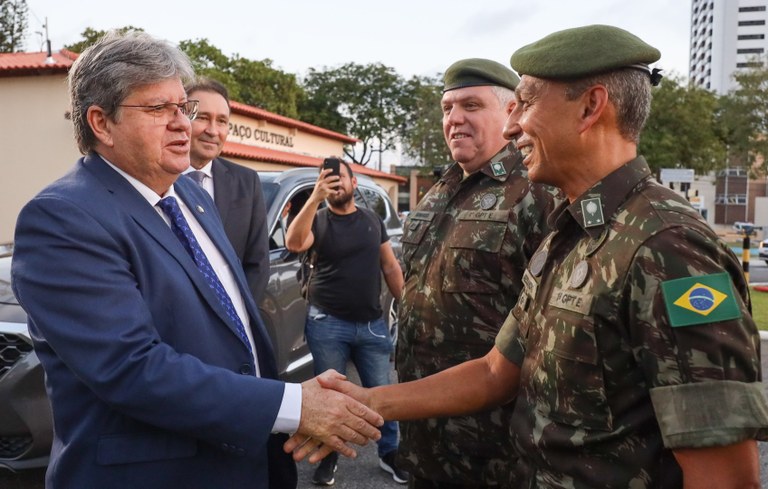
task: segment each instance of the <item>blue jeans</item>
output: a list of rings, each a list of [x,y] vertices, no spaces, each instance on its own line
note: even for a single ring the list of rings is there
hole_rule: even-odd
[[[392,351],[392,343],[387,326],[383,318],[368,322],[350,322],[324,313],[314,306],[310,306],[305,326],[307,342],[314,359],[314,373],[318,375],[331,368],[345,375],[347,362],[352,359],[364,387],[372,387],[390,384],[390,358]],[[378,443],[378,455],[382,456],[398,448],[398,422],[387,421],[381,428],[381,437]]]

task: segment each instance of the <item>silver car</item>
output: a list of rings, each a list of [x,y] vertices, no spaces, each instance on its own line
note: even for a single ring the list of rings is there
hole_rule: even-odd
[[[763,259],[768,265],[768,239],[765,239],[760,242],[758,249],[758,255],[760,259]]]
[[[26,315],[12,293],[10,282],[11,247],[4,251],[0,250],[0,465],[16,470],[46,466],[53,435],[51,410],[44,386],[44,372],[33,349],[26,323]],[[265,297],[260,306],[262,316],[275,348],[280,377],[285,381],[300,382],[313,376],[313,361],[304,337],[304,326],[308,305],[301,295],[296,276],[299,266],[299,256],[285,249],[285,224],[301,207],[313,189],[318,173],[317,169],[297,169],[283,172],[260,172],[265,197],[270,237],[270,276]],[[387,195],[373,180],[359,174],[355,199],[358,205],[374,209],[385,222],[396,256],[400,256],[401,224]],[[382,308],[387,317],[394,342],[397,336],[397,318],[396,303],[383,285]],[[283,211],[290,201],[290,211],[283,217]]]

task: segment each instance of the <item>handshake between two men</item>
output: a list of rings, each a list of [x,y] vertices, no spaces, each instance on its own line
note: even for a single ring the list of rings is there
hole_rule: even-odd
[[[379,429],[384,423],[383,417],[351,396],[352,389],[344,389],[345,384],[354,385],[346,381],[346,377],[332,369],[324,373],[302,383],[302,412],[298,430],[284,445],[285,452],[292,453],[296,461],[302,460],[311,453],[309,461],[314,464],[331,453],[336,452],[354,459],[358,453],[348,444],[352,443],[363,446],[371,440],[376,441],[382,437]]]

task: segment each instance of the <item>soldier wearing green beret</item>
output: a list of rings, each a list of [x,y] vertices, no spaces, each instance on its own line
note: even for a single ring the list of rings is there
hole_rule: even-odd
[[[660,58],[659,52],[634,35],[612,26],[594,25],[554,33],[513,53],[510,64],[523,76],[517,90],[518,106],[505,126],[505,134],[523,152],[531,180],[562,188],[568,199],[552,216],[553,230],[533,257],[524,279],[526,288],[495,342],[505,359],[521,368],[517,406],[512,428],[536,487],[730,488],[759,486],[756,439],[767,439],[768,409],[760,382],[759,336],[751,316],[748,288],[737,259],[687,201],[655,181],[644,158],[636,153],[640,133],[650,110],[651,85],[659,76],[647,66]]]
[[[513,53],[511,64],[523,76],[516,90],[517,104],[505,125],[505,134],[523,154],[530,180],[560,187],[568,198],[549,219],[553,229],[532,258],[523,278],[524,289],[487,355],[419,381],[366,392],[328,373],[320,383],[351,393],[389,419],[409,419],[469,412],[516,398],[510,433],[521,453],[520,473],[528,480],[520,487],[583,489],[591,488],[674,489],[757,488],[760,484],[756,440],[768,440],[768,407],[761,384],[760,339],[751,315],[748,289],[736,257],[683,198],[655,182],[644,159],[637,154],[637,143],[650,108],[651,86],[659,74],[648,66],[660,58],[659,52],[632,34],[611,26],[587,26],[554,33]],[[313,449],[310,443],[298,457]]]
[[[396,365],[400,381],[416,380],[484,355],[493,345],[494,338],[520,293],[522,275],[530,258],[546,234],[546,217],[560,201],[555,188],[529,183],[520,153],[505,140],[502,134],[503,126],[514,104],[514,91],[519,79],[509,68],[488,59],[463,59],[452,64],[445,72],[442,102],[444,137],[455,161],[409,215],[402,240],[406,282],[400,308]],[[507,430],[514,406],[509,405],[469,416],[413,421],[400,424],[401,436],[398,463],[410,473],[410,487],[420,489],[443,487],[460,488],[485,488],[518,487],[510,476],[517,457]]]

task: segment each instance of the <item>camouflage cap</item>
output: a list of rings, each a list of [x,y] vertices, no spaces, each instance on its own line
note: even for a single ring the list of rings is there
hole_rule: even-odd
[[[514,52],[510,61],[512,68],[521,74],[550,79],[562,79],[577,78],[624,68],[636,68],[651,73],[648,65],[660,59],[660,52],[636,36],[620,28],[606,25],[589,25],[555,32]],[[658,70],[654,70],[653,78]]]
[[[511,70],[500,63],[491,60],[478,58],[470,58],[457,61],[450,66],[446,71],[443,78],[444,82],[444,92],[460,88],[476,86],[499,86],[514,90],[519,82],[519,77]]]

